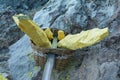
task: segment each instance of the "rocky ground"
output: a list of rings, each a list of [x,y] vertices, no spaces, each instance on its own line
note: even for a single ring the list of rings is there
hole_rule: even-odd
[[[29,1],[27,0],[18,0],[20,1],[14,0],[0,0],[0,73],[9,74],[8,62],[7,62],[10,56],[8,53],[9,52],[9,48],[7,48],[21,38],[24,34],[24,33],[20,31],[14,22],[12,18],[13,15],[21,13],[26,14],[30,16],[32,18],[34,14],[37,10],[38,8],[40,11],[41,6],[42,6],[49,0],[36,0],[38,1],[34,0]],[[39,4],[39,8],[38,6]]]
[[[108,27],[110,31],[110,35],[104,40],[98,44],[87,48],[85,49],[76,51],[75,55],[73,58],[74,60],[66,70],[62,72],[57,72],[53,73],[52,78],[52,80],[120,80],[120,13],[120,0],[88,0],[48,0],[38,0],[40,1],[32,0],[31,1],[25,0],[18,1],[14,0],[5,0],[7,1],[0,0],[0,4],[6,3],[8,4],[1,5],[0,10],[0,45],[0,72],[3,73],[7,73],[12,75],[13,80],[30,80],[34,78],[37,79],[41,80],[41,72],[38,77],[37,74],[39,70],[40,72],[40,67],[36,67],[35,64],[33,57],[33,52],[30,46],[30,44],[29,40],[27,36],[22,37],[24,35],[23,34],[17,27],[14,23],[12,19],[12,16],[17,13],[24,13],[30,15],[32,19],[34,13],[38,10],[39,10],[35,15],[33,19],[36,23],[42,27],[48,27],[62,29],[66,31],[67,32],[74,33],[82,31],[80,30],[85,30],[97,27],[100,28]],[[11,56],[10,59],[9,58],[9,54],[6,53],[9,52]],[[9,69],[8,66],[8,62],[7,64],[8,58],[9,60]],[[19,39],[20,39],[18,42],[14,44],[13,43],[17,41]],[[13,44],[13,45],[9,47],[12,43]],[[81,52],[84,56],[82,54],[82,59],[81,56]],[[38,7],[39,4],[39,9]]]
[[[23,36],[23,34],[18,28],[14,22],[12,18],[13,15],[21,13],[26,14],[30,16],[32,18],[34,14],[37,10],[38,8],[40,11],[41,6],[42,6],[48,1],[46,0],[40,0],[36,1],[36,0],[29,1],[25,0],[21,0],[17,1],[18,0],[11,0],[13,1],[9,0],[5,0],[7,1],[0,0],[0,21],[1,19],[0,26],[0,43],[1,43],[0,47],[0,51],[2,51],[4,49],[8,49],[8,45],[9,46],[14,43]],[[39,6],[39,7],[36,6],[40,5]]]
[[[51,28],[55,28],[62,29],[66,31],[71,33],[75,33],[80,31],[82,30],[86,30],[97,27],[100,28],[108,27],[110,32],[110,35],[104,40],[98,44],[90,47],[86,50],[82,52],[83,54],[87,54],[84,57],[83,62],[82,60],[78,60],[81,58],[80,57],[74,58],[75,62],[73,63],[73,68],[68,71],[64,71],[58,78],[53,77],[53,79],[51,80],[120,80],[120,13],[120,8],[119,3],[120,5],[120,0],[113,0],[115,1],[109,0],[80,0],[70,0],[72,1],[66,0],[67,1],[61,0],[58,1],[54,0],[50,0],[48,4],[38,12],[35,15],[33,19],[36,23],[43,27],[50,26]],[[82,51],[78,51],[76,55],[80,55]],[[80,66],[80,61],[82,61],[82,63]],[[79,62],[75,64],[74,63],[76,62]],[[45,17],[47,17],[46,18],[42,18]],[[43,20],[46,19],[47,18],[47,20]],[[58,75],[57,73],[56,77]]]

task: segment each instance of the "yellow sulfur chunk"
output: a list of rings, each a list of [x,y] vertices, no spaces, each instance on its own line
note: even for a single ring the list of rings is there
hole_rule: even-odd
[[[53,34],[51,30],[49,29],[51,28],[47,28],[45,31],[46,34],[49,40],[52,40],[53,38]]]
[[[67,49],[75,50],[80,48],[84,48],[85,47],[90,46],[101,41],[103,39],[109,35],[109,33],[108,28],[101,29],[95,28],[90,30],[84,31],[83,31],[80,33],[72,35],[67,35],[65,38],[58,42],[58,47],[69,48]]]
[[[51,47],[51,44],[48,38],[47,37],[47,36],[44,31],[40,28],[39,27],[38,25],[31,20],[28,16],[21,14],[19,15],[17,15],[13,16],[13,18],[16,23],[21,30],[27,34],[34,43],[36,46],[45,47]]]
[[[9,80],[6,78],[1,74],[0,75],[0,80]]]
[[[58,40],[62,40],[65,36],[64,31],[63,30],[59,30],[58,33]]]

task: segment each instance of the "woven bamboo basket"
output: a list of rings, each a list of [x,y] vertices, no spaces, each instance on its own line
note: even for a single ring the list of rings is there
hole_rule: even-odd
[[[33,49],[34,53],[33,51],[34,55],[34,58],[36,62],[36,66],[41,66],[43,68],[46,62],[48,52],[49,53],[51,53],[56,55],[54,68],[58,70],[59,71],[64,70],[67,66],[67,65],[71,59],[72,55],[73,56],[72,52],[73,54],[73,50],[71,50],[60,48],[53,49],[51,48],[44,48],[35,46],[33,42],[31,40],[31,45]]]

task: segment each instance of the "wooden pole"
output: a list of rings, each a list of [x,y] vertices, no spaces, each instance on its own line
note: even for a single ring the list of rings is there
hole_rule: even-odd
[[[49,53],[47,58],[47,62],[46,62],[43,74],[42,79],[43,80],[50,80],[51,79],[51,75],[54,64],[55,60],[55,54]],[[55,37],[54,36],[52,44],[52,48],[57,48],[57,38]]]

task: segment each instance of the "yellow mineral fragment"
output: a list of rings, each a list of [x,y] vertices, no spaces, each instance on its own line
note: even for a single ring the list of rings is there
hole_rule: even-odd
[[[45,31],[46,34],[49,40],[52,40],[53,38],[53,34],[51,30],[49,29],[51,28],[47,28]]]
[[[0,75],[0,80],[9,80],[7,79],[1,74]]]
[[[45,47],[51,47],[51,44],[48,38],[47,37],[47,36],[44,31],[40,28],[39,27],[38,25],[31,20],[28,16],[21,14],[13,16],[13,18],[16,23],[21,30],[27,34],[34,43],[36,46]]]
[[[64,31],[63,30],[59,30],[58,33],[58,40],[62,40],[65,36]]]
[[[90,46],[96,43],[101,41],[103,39],[109,35],[109,33],[108,28],[101,29],[95,28],[90,30],[84,31],[83,31],[80,33],[72,35],[67,35],[65,38],[58,42],[58,47],[68,48],[69,49],[74,50],[85,47]]]

